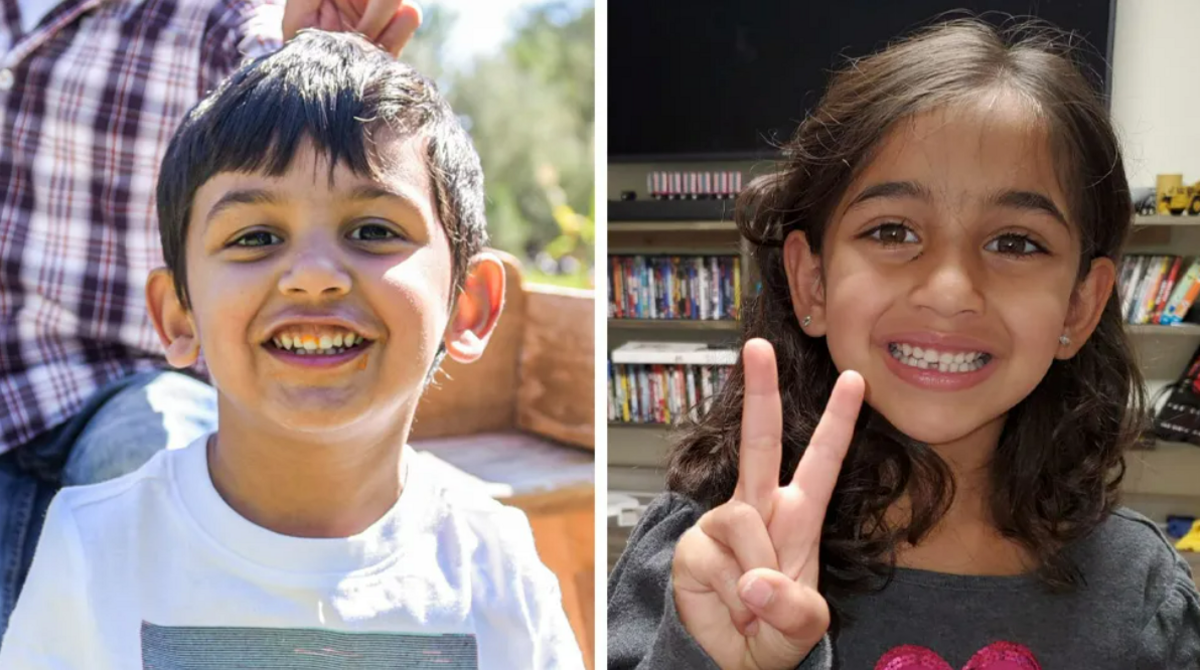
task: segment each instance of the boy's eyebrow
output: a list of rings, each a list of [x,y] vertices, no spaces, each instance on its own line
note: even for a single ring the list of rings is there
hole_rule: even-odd
[[[355,200],[371,200],[385,198],[397,199],[418,210],[417,204],[410,195],[402,191],[385,188],[381,186],[372,184],[366,184],[355,187],[348,195],[349,198]]]
[[[846,208],[846,212],[867,200],[878,198],[914,198],[924,200],[931,200],[931,194],[928,188],[916,182],[908,181],[890,181],[871,185],[860,192]]]
[[[1006,190],[994,194],[987,200],[990,205],[1019,210],[1038,212],[1048,214],[1064,225],[1068,226],[1066,217],[1048,196],[1037,192],[1029,191]]]
[[[220,214],[226,210],[239,205],[252,205],[277,204],[281,200],[275,193],[262,189],[242,189],[227,192],[212,206],[206,217],[206,225],[210,223]]]

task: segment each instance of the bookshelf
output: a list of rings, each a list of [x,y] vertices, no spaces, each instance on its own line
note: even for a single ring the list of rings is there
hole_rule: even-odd
[[[717,256],[734,256],[740,259],[742,302],[753,290],[750,259],[733,220],[733,200],[637,200],[639,201],[609,201],[608,252],[610,256],[642,255]],[[667,448],[668,424],[611,422],[607,426],[609,453],[610,491],[636,491],[650,496],[663,489],[663,467]],[[607,321],[609,361],[614,350],[631,341],[670,342],[692,342],[715,346],[737,347],[739,322],[731,319],[644,319],[611,317]]]

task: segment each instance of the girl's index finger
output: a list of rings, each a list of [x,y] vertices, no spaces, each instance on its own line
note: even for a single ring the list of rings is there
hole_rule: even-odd
[[[766,520],[770,512],[769,506],[775,492],[779,487],[782,429],[782,414],[775,355],[772,347],[767,341],[755,338],[747,341],[743,349],[743,365],[745,384],[739,453],[739,477],[733,498],[754,506]]]
[[[822,417],[793,476],[792,485],[797,486],[804,492],[804,498],[820,506],[822,518],[835,487],[842,464],[853,436],[855,426],[865,393],[865,382],[857,372],[847,371],[839,376]]]

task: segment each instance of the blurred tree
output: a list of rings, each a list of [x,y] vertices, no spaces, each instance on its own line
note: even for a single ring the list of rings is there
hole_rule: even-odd
[[[463,118],[481,156],[487,185],[489,226],[493,245],[532,262],[539,257],[568,255],[576,259],[583,282],[592,263],[594,224],[591,216],[580,216],[574,212],[592,212],[594,197],[594,8],[575,2],[552,1],[527,8],[514,27],[511,39],[495,53],[483,55],[461,70],[446,70],[443,45],[454,24],[454,13],[436,5],[427,9],[421,30],[405,52],[405,59],[438,81],[454,108]]]

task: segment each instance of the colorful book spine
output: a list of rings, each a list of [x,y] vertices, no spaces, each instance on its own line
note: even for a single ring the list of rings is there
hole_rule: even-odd
[[[731,256],[630,256],[611,256],[610,301],[608,312],[614,318],[645,319],[733,320],[739,318],[742,282],[739,259]]]
[[[1193,288],[1200,285],[1200,258],[1192,261],[1187,271],[1181,279],[1177,280],[1166,305],[1158,322],[1163,325],[1173,325],[1179,323],[1186,314],[1195,297],[1194,293],[1190,299],[1187,299]]]
[[[711,406],[714,394],[718,392],[728,377],[729,365],[673,365],[611,364],[609,370],[609,421],[646,424],[663,423],[677,423],[685,419],[698,420]]]

